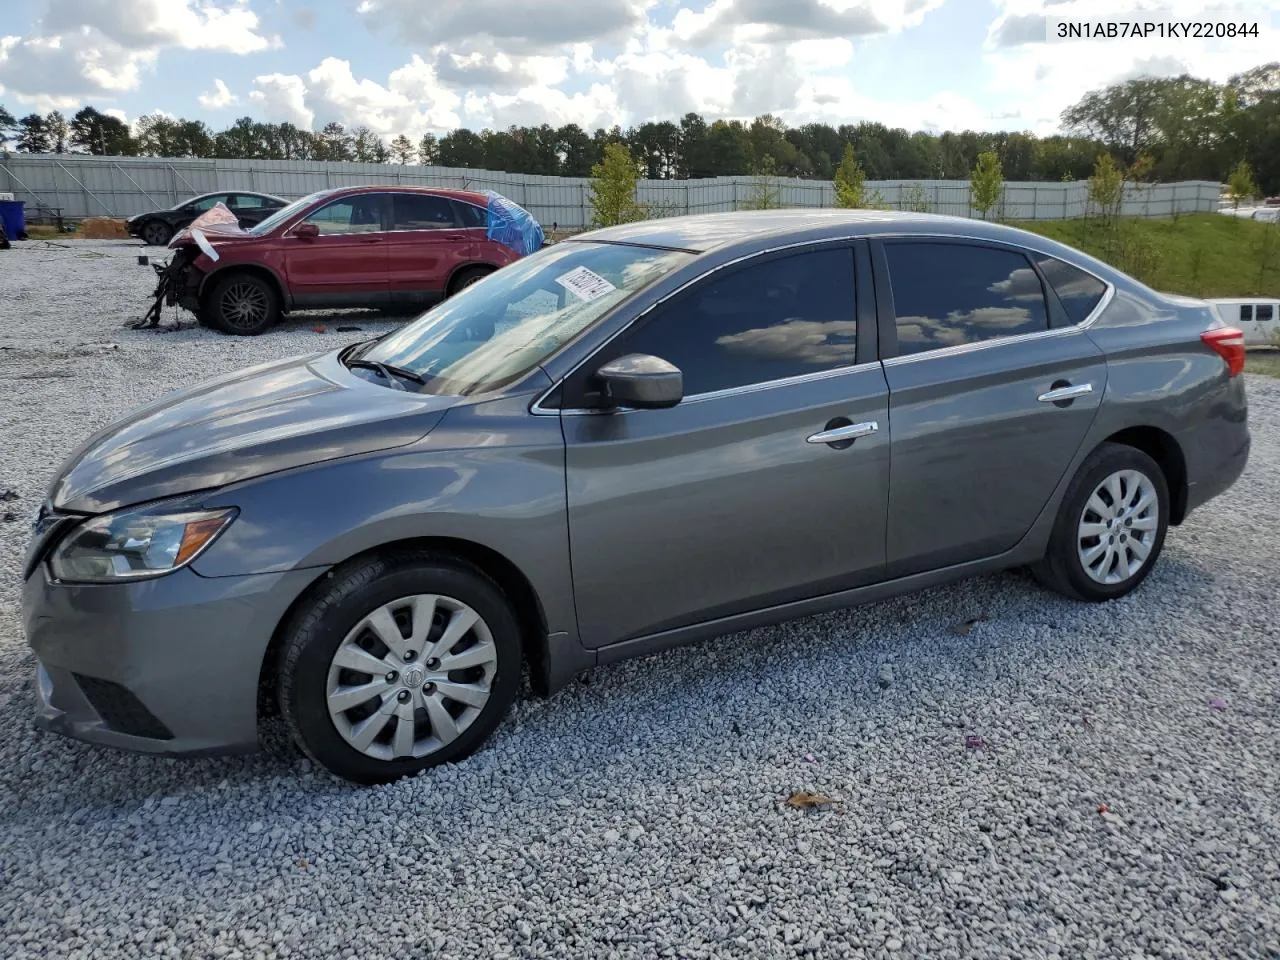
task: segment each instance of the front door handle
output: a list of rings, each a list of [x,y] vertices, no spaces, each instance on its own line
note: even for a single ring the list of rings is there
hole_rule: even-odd
[[[823,430],[807,437],[807,442],[813,444],[851,443],[853,440],[873,434],[878,431],[878,422],[872,421],[845,425]]]
[[[383,242],[383,237],[379,236],[369,236],[361,239],[360,242],[367,244],[379,243]]]
[[[1094,391],[1091,383],[1083,383],[1085,384],[1056,386],[1038,397],[1039,402],[1056,403],[1068,402],[1080,397],[1088,395]]]

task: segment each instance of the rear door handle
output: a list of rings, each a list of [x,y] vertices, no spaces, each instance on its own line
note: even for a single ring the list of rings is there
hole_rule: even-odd
[[[878,422],[863,422],[838,427],[821,431],[807,437],[807,442],[813,444],[827,444],[852,441],[878,432]]]
[[[1091,382],[1077,385],[1068,385],[1051,389],[1038,397],[1039,402],[1054,403],[1073,400],[1090,394],[1094,391]]]
[[[370,244],[383,242],[383,237],[379,236],[369,236],[361,239],[360,243]]]

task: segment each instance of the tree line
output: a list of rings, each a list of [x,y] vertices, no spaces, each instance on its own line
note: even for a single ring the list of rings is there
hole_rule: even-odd
[[[813,123],[790,127],[770,114],[748,121],[707,120],[693,112],[678,119],[587,132],[578,124],[513,126],[505,130],[455,130],[438,137],[430,132],[415,142],[402,133],[388,141],[362,125],[350,130],[335,121],[314,132],[288,123],[264,123],[245,116],[218,132],[203,122],[154,114],[142,116],[133,127],[88,105],[67,119],[59,112],[14,117],[0,105],[0,138],[27,152],[85,152],[98,155],[287,159],[409,163],[489,169],[519,173],[586,177],[603,160],[608,144],[622,144],[642,176],[656,180],[759,174],[832,180],[848,146],[853,148],[867,179],[968,179],[981,154],[995,154],[1006,180],[1085,180],[1092,174],[1099,154],[1106,152],[1126,170],[1137,165],[1149,180],[1224,179],[1242,162],[1248,162],[1263,192],[1280,193],[1280,63],[1272,62],[1218,83],[1189,76],[1129,80],[1088,94],[1062,114],[1062,134],[1043,137],[1021,132],[915,132],[871,122],[837,125]]]

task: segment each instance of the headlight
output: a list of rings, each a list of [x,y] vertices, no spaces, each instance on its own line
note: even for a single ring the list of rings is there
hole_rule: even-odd
[[[161,513],[144,510],[105,515],[88,520],[73,530],[57,548],[50,559],[51,569],[56,579],[83,582],[106,582],[159,576],[182,567],[199,555],[233,520],[238,511],[231,509]]]

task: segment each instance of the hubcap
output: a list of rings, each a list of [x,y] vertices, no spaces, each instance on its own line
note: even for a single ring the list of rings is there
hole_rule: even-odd
[[[1140,572],[1149,559],[1159,525],[1159,501],[1154,485],[1146,475],[1137,470],[1123,470],[1111,474],[1098,485],[1086,503],[1078,525],[1078,554],[1085,571],[1095,582],[1111,585],[1123,583]]]
[[[266,293],[259,287],[251,283],[244,282],[233,284],[224,292],[222,302],[222,315],[229,324],[237,328],[254,328],[266,319],[268,311],[268,302]]]
[[[426,757],[451,743],[474,722],[488,702],[497,669],[497,649],[488,626],[469,605],[447,596],[417,595],[396,600],[375,609],[354,626],[336,650],[329,669],[326,694],[330,717],[343,740],[362,753],[379,760]]]

